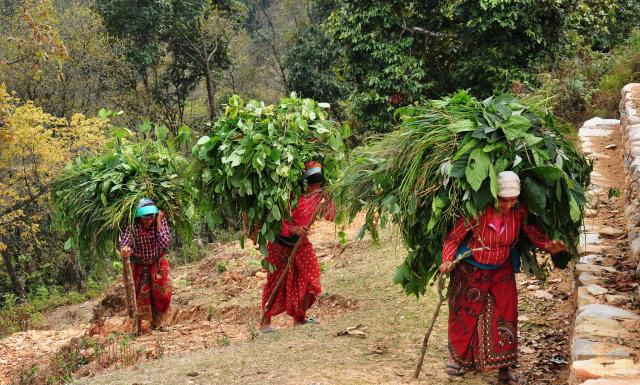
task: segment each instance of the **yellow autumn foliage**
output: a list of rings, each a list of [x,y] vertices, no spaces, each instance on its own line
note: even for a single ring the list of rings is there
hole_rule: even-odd
[[[4,86],[0,84],[0,255],[5,252],[19,252],[24,255],[32,252],[34,247],[39,246],[41,223],[49,214],[49,182],[63,170],[64,166],[75,157],[96,152],[105,145],[108,121],[98,118],[90,118],[77,113],[69,120],[52,116],[30,102],[23,102],[9,95]],[[11,250],[13,241],[22,245]]]

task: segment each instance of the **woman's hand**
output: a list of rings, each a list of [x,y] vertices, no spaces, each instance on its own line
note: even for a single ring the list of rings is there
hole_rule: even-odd
[[[548,242],[545,247],[548,252],[554,255],[556,254],[567,250],[567,246],[566,245],[563,241],[559,240],[553,240],[549,242]]]
[[[440,273],[442,274],[446,274],[450,272],[453,268],[454,264],[453,261],[449,261],[445,262],[443,261],[440,267]]]
[[[156,216],[156,227],[159,231],[162,228],[163,220],[165,216],[164,212],[161,210],[160,209]]]
[[[120,254],[123,259],[129,258],[132,254],[132,249],[128,246],[123,246],[120,251]]]
[[[296,235],[300,237],[305,237],[307,236],[309,231],[309,227],[307,226],[289,226],[289,232],[294,235]]]

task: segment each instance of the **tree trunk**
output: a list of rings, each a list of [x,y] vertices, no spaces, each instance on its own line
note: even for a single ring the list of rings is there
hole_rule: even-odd
[[[2,254],[5,266],[11,281],[12,286],[14,293],[23,299],[26,299],[27,295],[24,287],[15,270],[13,262],[9,252],[4,251]]]
[[[215,89],[215,88],[208,60],[205,60],[205,79],[206,83],[207,93],[209,112],[210,121],[214,123],[216,116]]]

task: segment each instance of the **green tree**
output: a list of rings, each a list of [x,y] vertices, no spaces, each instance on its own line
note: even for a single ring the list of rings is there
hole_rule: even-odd
[[[497,89],[505,89],[515,80],[521,80],[527,76],[532,66],[556,52],[562,41],[566,15],[571,1],[540,0],[522,0],[406,1],[384,1],[344,0],[329,19],[327,29],[333,42],[338,46],[341,62],[339,72],[350,84],[352,91],[348,99],[353,116],[360,130],[386,131],[390,128],[395,108],[423,98],[448,93],[460,88],[470,89],[477,96],[487,96]]]
[[[337,2],[333,0],[314,1],[310,9],[311,25],[300,32],[292,44],[285,52],[284,65],[288,73],[286,84],[286,92],[297,92],[301,95],[312,99],[334,103],[344,98],[347,94],[346,84],[337,77],[334,70],[338,57],[337,53],[330,40],[320,26],[325,22],[329,15],[337,6]]]

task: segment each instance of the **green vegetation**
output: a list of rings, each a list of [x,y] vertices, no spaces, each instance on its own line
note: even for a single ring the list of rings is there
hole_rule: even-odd
[[[330,183],[339,171],[343,154],[343,137],[348,135],[348,128],[328,119],[328,104],[291,96],[278,101],[275,105],[266,105],[262,102],[251,100],[245,103],[238,95],[230,99],[224,115],[217,120],[209,135],[202,136],[193,148],[198,185],[210,227],[214,227],[225,219],[231,218],[243,224],[247,233],[254,233],[263,255],[267,255],[266,242],[275,240],[275,236],[280,232],[281,220],[289,216],[291,197],[299,196],[303,187],[300,181],[305,168],[305,162],[316,161],[323,163],[325,177]]]
[[[168,148],[160,140],[165,138],[158,126],[156,132],[159,137],[157,141],[145,141],[138,143],[122,143],[122,138],[117,137],[111,147],[103,156],[76,159],[52,184],[52,193],[56,222],[73,237],[65,244],[65,248],[77,247],[79,253],[95,257],[112,254],[117,246],[117,240],[123,228],[134,223],[136,210],[139,200],[144,197],[151,198],[160,209],[164,211],[177,233],[184,239],[190,239],[195,212],[194,200],[195,190],[188,177],[188,163],[180,154]]]
[[[551,238],[566,240],[573,256],[577,256],[577,245],[585,202],[584,189],[588,184],[592,166],[577,150],[571,140],[570,128],[558,123],[553,116],[539,106],[526,106],[511,95],[504,94],[481,101],[462,91],[451,97],[430,101],[398,110],[401,122],[397,130],[352,152],[343,177],[335,185],[334,192],[338,206],[343,208],[342,216],[349,221],[362,211],[367,214],[363,231],[370,231],[374,239],[378,239],[378,227],[383,227],[390,221],[397,224],[408,252],[405,262],[398,268],[394,280],[403,286],[406,292],[417,295],[424,294],[427,285],[435,275],[442,261],[441,251],[444,239],[458,217],[473,218],[497,201],[497,174],[506,170],[516,171],[522,179],[522,195],[530,213],[529,220],[540,225]],[[567,253],[553,262],[564,268],[570,257]],[[525,265],[537,264],[535,256],[527,255]],[[531,245],[522,246],[528,251]]]

